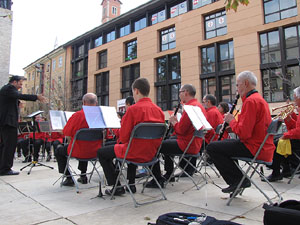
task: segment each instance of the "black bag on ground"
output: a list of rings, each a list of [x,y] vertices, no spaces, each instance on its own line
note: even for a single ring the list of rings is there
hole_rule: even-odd
[[[186,225],[190,224],[213,225],[239,225],[236,223],[228,221],[218,220],[215,218],[210,216],[206,216],[205,214],[198,215],[200,214],[195,214],[179,212],[173,212],[171,213],[167,213],[162,215],[158,217],[155,224],[152,224],[153,225]],[[151,225],[149,222],[148,225]]]
[[[264,225],[280,225],[284,224],[293,225],[299,225],[300,223],[300,201],[294,200],[288,200],[283,202],[278,205],[277,203],[273,205],[264,204],[263,208],[265,209],[264,216]]]

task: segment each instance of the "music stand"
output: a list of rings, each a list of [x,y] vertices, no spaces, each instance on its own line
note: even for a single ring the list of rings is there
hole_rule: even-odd
[[[40,121],[42,122],[38,122],[38,125],[40,126],[38,126],[40,130],[40,132],[48,133],[50,136],[51,130],[51,129],[49,121]],[[46,136],[45,140],[42,153],[42,158],[45,158],[45,151],[46,143],[48,138]],[[51,146],[50,147],[51,149]]]
[[[35,134],[36,130],[40,131],[39,128],[38,123],[36,121],[36,116],[44,112],[42,111],[37,111],[33,113],[28,115],[27,118],[28,118],[32,119],[33,129],[33,148],[34,150],[35,142]],[[38,166],[42,166],[47,167],[51,169],[55,169],[53,167],[49,166],[43,164],[33,160],[32,162],[31,162],[27,165],[21,168],[20,171],[28,167],[30,167],[30,168],[27,174],[29,175],[31,172],[32,168]]]

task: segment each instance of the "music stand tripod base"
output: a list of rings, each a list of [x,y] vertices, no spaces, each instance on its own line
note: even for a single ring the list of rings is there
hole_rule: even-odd
[[[53,169],[55,168],[50,166],[37,162],[39,161],[33,161],[31,162],[27,165],[21,168],[20,171],[21,171],[26,168],[29,167],[30,167],[29,171],[27,173],[29,176],[33,167],[43,166],[51,169]]]

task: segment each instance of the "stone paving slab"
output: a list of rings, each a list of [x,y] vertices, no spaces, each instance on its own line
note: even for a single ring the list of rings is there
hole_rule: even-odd
[[[259,225],[263,224],[263,217],[264,211],[262,206],[266,201],[263,195],[253,187],[246,189],[242,196],[235,198],[229,207],[225,205],[228,199],[228,194],[222,193],[220,189],[211,183],[207,184],[199,190],[196,189],[188,178],[183,178],[173,184],[169,184],[164,190],[168,199],[166,200],[135,208],[129,194],[119,197],[114,200],[110,200],[109,196],[105,196],[104,199],[96,197],[98,193],[98,176],[93,176],[91,184],[79,186],[86,188],[81,190],[80,193],[76,193],[75,187],[60,187],[59,183],[52,185],[60,176],[57,170],[57,166],[55,162],[44,163],[54,167],[54,170],[43,167],[37,167],[33,169],[30,175],[27,175],[28,167],[17,176],[0,176],[0,224],[18,225],[39,224],[53,225],[58,224],[66,225],[75,224],[83,225],[90,224],[99,224],[103,225],[110,224],[120,224],[141,225],[150,222],[155,222],[158,216],[164,213],[177,211],[195,213],[205,213],[218,219],[229,220],[243,224]],[[274,184],[285,200],[290,199],[300,199],[300,180],[296,176],[291,184],[287,184],[288,178]],[[138,193],[134,195],[139,200],[146,200],[157,198],[160,194],[159,190],[153,189],[146,189],[144,194]],[[275,195],[267,184],[260,181],[258,176],[254,178],[257,183],[264,191],[276,200]],[[226,185],[222,179],[217,177],[212,170],[208,168],[208,172],[215,183],[224,188]],[[14,169],[18,170],[25,165],[20,160],[15,160]],[[77,162],[73,160],[72,165],[76,168]],[[192,189],[183,194],[181,193],[190,188]],[[138,192],[141,190],[141,186],[137,186]],[[200,178],[199,174],[195,180]],[[100,167],[101,175],[103,173]],[[267,175],[270,172],[266,170]]]

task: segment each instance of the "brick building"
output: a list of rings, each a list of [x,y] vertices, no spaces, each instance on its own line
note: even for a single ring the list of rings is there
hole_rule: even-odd
[[[299,42],[300,38],[299,23],[299,13],[300,0],[279,1],[269,0],[250,1],[249,6],[239,6],[238,11],[225,11],[224,1],[208,0],[152,0],[70,41],[64,45],[66,52],[66,80],[70,80],[68,95],[73,110],[79,109],[81,96],[87,92],[96,92],[100,105],[107,105],[116,106],[117,100],[125,97],[131,94],[130,86],[136,77],[147,77],[151,83],[151,91],[150,96],[163,110],[172,109],[177,103],[180,84],[191,83],[197,88],[197,98],[202,99],[203,95],[210,93],[215,95],[219,101],[231,102],[235,97],[236,90],[235,83],[237,74],[244,70],[251,70],[257,75],[258,81],[257,88],[272,107],[292,96],[291,92],[295,87],[300,85],[299,64]]]
[[[12,18],[13,14],[11,10],[11,6],[12,4],[11,0],[0,0],[0,87],[1,87],[8,82],[9,73],[10,59],[11,44],[12,32]]]

